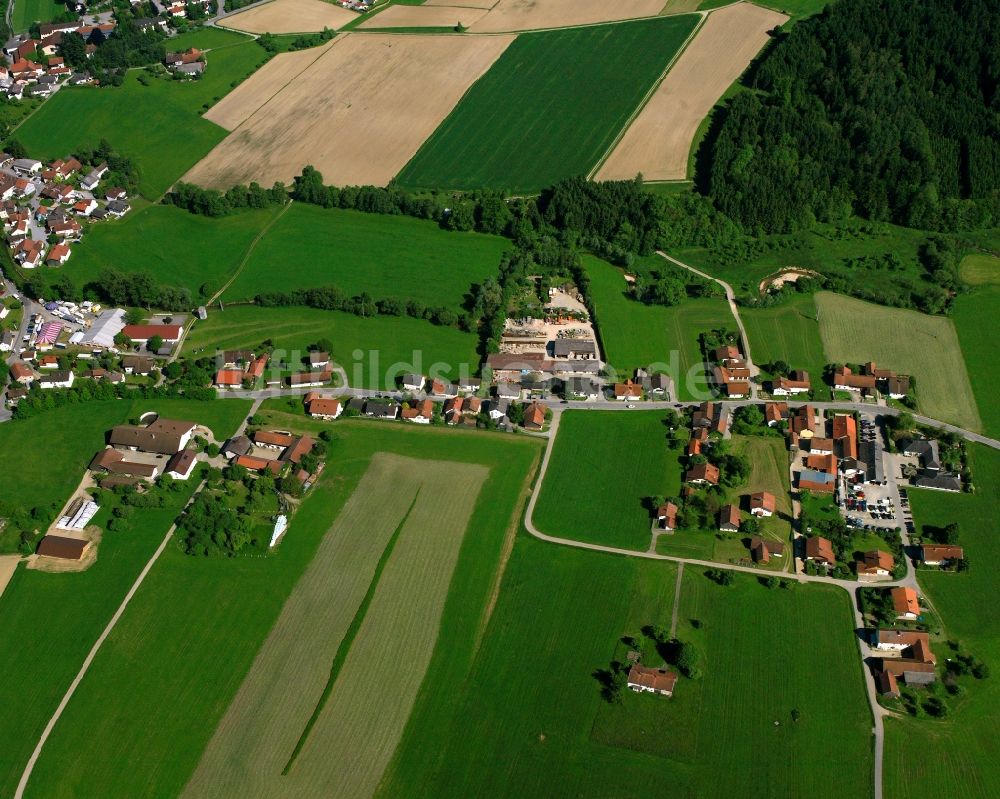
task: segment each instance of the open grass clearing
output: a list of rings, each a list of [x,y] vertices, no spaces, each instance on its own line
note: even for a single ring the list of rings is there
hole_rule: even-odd
[[[517,541],[491,627],[470,678],[444,692],[459,695],[459,710],[444,715],[433,702],[414,717],[379,796],[436,797],[481,796],[615,796],[638,784],[651,795],[718,797],[752,795],[763,785],[778,796],[861,797],[871,794],[870,720],[846,594],[832,588],[767,589],[742,574],[728,589],[709,582],[698,569],[685,569],[678,635],[698,648],[704,675],[700,681],[680,680],[674,698],[626,695],[620,707],[604,703],[594,673],[625,653],[618,639],[648,624],[670,624],[676,566],[556,547],[523,536]],[[800,628],[825,631],[807,645],[787,630]],[[815,702],[816,673],[829,675],[824,702]],[[436,757],[427,757],[427,740],[441,741]],[[791,708],[799,708],[803,716],[796,725],[790,719]],[[697,631],[689,623],[692,618],[702,622]]]
[[[821,334],[827,361],[859,363],[874,361],[880,366],[913,376],[916,381],[916,393],[919,411],[927,415],[977,432],[982,425],[954,324],[951,319],[931,316],[914,311],[884,307],[828,292],[819,292],[815,296]]]
[[[251,299],[259,293],[271,291],[289,292],[302,288],[335,285],[351,295],[366,293],[375,298],[415,299],[428,306],[446,306],[459,312],[472,284],[496,275],[501,256],[510,244],[502,237],[471,233],[446,232],[432,222],[401,216],[390,216],[330,209],[296,203],[272,227],[253,252],[243,271],[222,297],[227,301]]]
[[[271,0],[271,1],[226,17],[220,24],[221,26],[251,33],[270,33],[279,34],[317,32],[326,28],[337,29],[355,20],[358,16],[355,12],[324,0]]]
[[[410,188],[504,188],[521,192],[534,191],[566,177],[590,172],[700,20],[696,15],[641,20],[626,23],[522,34],[467,94],[397,177],[399,184]],[[630,64],[627,72],[621,69],[622,62]]]
[[[63,270],[80,287],[96,279],[105,268],[127,273],[148,272],[159,284],[188,288],[195,302],[200,303],[212,296],[233,275],[261,230],[280,212],[280,208],[246,211],[220,218],[211,218],[190,213],[174,206],[152,205],[118,220],[95,225],[83,241],[75,246],[73,259]]]
[[[97,146],[102,139],[107,139],[115,150],[135,160],[140,168],[140,190],[144,196],[154,200],[225,136],[225,131],[199,117],[202,111],[219,100],[237,83],[255,71],[266,59],[266,52],[249,38],[245,43],[221,48],[206,55],[206,71],[200,80],[180,83],[164,78],[153,80],[148,87],[138,82],[139,70],[128,72],[122,86],[117,88],[69,87],[60,90],[11,135],[24,145],[32,157],[44,160],[63,157],[82,146]]]
[[[804,369],[809,372],[811,385],[817,399],[830,399],[830,389],[823,381],[823,371],[827,362],[823,348],[816,306],[812,295],[798,295],[778,305],[767,308],[740,308],[740,314],[746,329],[755,363],[760,366],[780,360],[785,361],[792,369]]]
[[[334,343],[333,357],[347,372],[349,384],[354,387],[377,388],[394,388],[396,378],[407,372],[427,373],[434,366],[442,376],[456,379],[462,374],[475,375],[479,367],[476,336],[451,327],[436,326],[426,321],[405,317],[379,316],[366,318],[342,312],[300,307],[263,307],[244,305],[210,310],[208,319],[196,323],[188,337],[184,352],[195,355],[218,349],[255,347],[267,338],[295,362],[307,352],[308,345],[326,337]]]
[[[15,32],[27,31],[33,22],[46,23],[66,12],[65,5],[54,0],[10,0],[13,4],[10,20],[12,28]]]
[[[1000,346],[1000,326],[994,323],[1000,308],[1000,287],[988,286],[956,298],[952,319],[956,328],[964,360],[983,424],[984,431],[995,437],[1000,435],[1000,379],[994,366],[995,354]]]
[[[768,40],[768,31],[782,24],[788,18],[771,10],[747,3],[740,3],[712,12],[597,172],[597,179],[631,179],[640,173],[646,180],[681,180],[688,177],[688,163],[693,141],[702,121],[729,86],[740,76]]]
[[[6,680],[0,688],[0,729],[7,743],[0,755],[0,794],[11,797],[26,763],[45,726],[80,667],[86,655],[174,519],[195,484],[193,480],[164,507],[133,512],[127,530],[104,533],[95,565],[83,573],[50,574],[19,567],[0,599],[0,617],[7,645],[0,647],[0,661],[6,673],[20,675],[17,680]],[[93,453],[104,446],[105,432],[111,427],[153,409],[169,417],[206,423],[220,439],[232,434],[249,407],[249,402],[199,402],[176,400],[94,402],[51,410],[35,418],[0,425],[0,448],[7,453],[33,453],[42,442],[59,450],[59,458],[24,457],[16,470],[4,469],[0,475],[0,495],[25,497],[24,502],[62,505],[77,486]],[[104,507],[93,522],[103,527],[111,513]],[[80,786],[64,782],[62,790],[72,792]],[[92,731],[98,716],[90,716],[88,729]],[[46,518],[39,524],[43,530],[52,519]]]
[[[205,51],[241,44],[252,40],[248,36],[216,27],[200,27],[188,31],[171,38],[169,42],[171,49],[179,52],[193,47]]]
[[[948,639],[955,639],[992,669],[993,677],[968,684],[968,693],[960,699],[946,698],[953,711],[943,720],[906,718],[886,720],[885,796],[889,799],[905,799],[918,790],[934,795],[978,799],[995,796],[1000,790],[1000,761],[997,757],[997,743],[1000,738],[1000,716],[995,712],[1000,690],[996,675],[1000,665],[1000,615],[983,610],[983,598],[997,595],[998,576],[992,565],[1000,555],[995,525],[989,522],[1000,516],[1000,452],[971,444],[970,461],[977,489],[975,494],[951,494],[943,492],[911,490],[909,495],[918,531],[925,525],[943,526],[956,521],[960,526],[960,540],[970,564],[969,570],[960,574],[921,570],[916,573],[922,590],[933,603]],[[946,649],[937,652],[939,660],[949,654]]]
[[[606,360],[621,373],[630,375],[636,367],[651,368],[671,374],[680,400],[705,399],[708,395],[698,337],[700,333],[717,328],[735,329],[735,323],[728,305],[723,298],[706,298],[690,299],[671,307],[644,304],[631,299],[626,294],[627,285],[621,271],[606,262],[591,256],[584,256],[584,264],[591,281],[591,291],[596,308],[597,320]]]
[[[542,445],[535,439],[349,420],[331,425],[273,409],[261,409],[269,427],[316,434],[330,428],[337,433],[323,478],[303,502],[273,558],[204,559],[188,557],[168,547],[105,645],[53,734],[32,780],[39,797],[71,797],[82,783],[96,795],[180,796],[211,737],[294,589],[348,498],[354,495],[375,453],[388,453],[422,461],[443,460],[490,469],[479,498],[460,552],[438,633],[438,643],[426,678],[448,686],[464,680],[492,608],[493,592],[503,568],[512,519],[518,512]],[[452,696],[448,691],[434,690],[439,713]]]
[[[250,794],[275,796],[313,794],[364,796],[372,794],[402,732],[436,642],[437,628],[462,540],[487,469],[477,466],[375,455],[364,478],[325,537],[310,566],[289,599],[214,736],[185,793],[190,796]],[[290,771],[281,773],[322,693],[337,649],[373,578],[375,565],[400,524],[399,537],[378,580],[373,597],[330,694]],[[391,693],[383,689],[390,682],[396,687]]]
[[[651,514],[648,497],[678,495],[680,487],[679,449],[669,450],[662,413],[655,411],[593,413],[585,411],[566,411],[562,415],[553,452],[533,517],[534,525],[545,534],[639,550],[647,550],[650,540]]]
[[[317,167],[327,182],[337,185],[385,185],[399,172],[465,93],[511,43],[513,36],[478,37],[439,35],[345,34],[334,39],[321,55],[275,94],[273,77],[250,82],[240,97],[253,112],[213,151],[184,176],[187,181],[218,189],[255,180],[266,186],[278,181],[290,182],[307,163]],[[235,109],[227,110],[235,119],[242,115]]]
[[[991,285],[1000,284],[1000,257],[981,253],[967,255],[962,259],[959,270],[962,280],[971,285],[982,285],[987,284]]]

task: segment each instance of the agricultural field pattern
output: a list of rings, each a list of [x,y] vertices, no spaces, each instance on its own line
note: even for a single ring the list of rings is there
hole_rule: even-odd
[[[1000,795],[1000,617],[988,609],[998,590],[1000,494],[1000,104],[997,0],[183,0],[170,4],[7,0],[0,70],[0,634],[0,799],[608,799],[629,796],[711,799],[994,799]]]

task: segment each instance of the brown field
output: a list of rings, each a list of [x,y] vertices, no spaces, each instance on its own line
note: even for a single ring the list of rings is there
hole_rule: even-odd
[[[591,24],[658,15],[665,8],[666,0],[499,0],[486,16],[469,29],[476,33],[517,31]]]
[[[234,14],[221,22],[219,26],[252,33],[299,33],[320,31],[327,27],[337,29],[357,18],[357,14],[342,7],[322,0],[273,0],[267,4]]]
[[[439,622],[461,544],[488,468],[478,465],[419,460],[378,453],[323,541],[291,596],[217,729],[184,793],[186,797],[264,796],[271,797],[332,796],[371,796],[399,741],[436,642]],[[288,776],[281,773],[326,685],[335,655],[373,579],[379,559],[397,527],[400,535],[378,578],[377,585],[329,696]]]
[[[335,38],[321,47],[280,54],[271,59],[249,79],[240,84],[204,114],[204,118],[230,131],[238,127],[264,104],[312,64],[325,54],[327,50],[341,42],[343,38]]]
[[[468,27],[487,14],[487,9],[447,6],[397,6],[390,7],[360,24],[359,28],[443,27],[452,27],[459,23]]]
[[[444,6],[489,9],[496,5],[497,0],[425,0],[423,7]]]
[[[767,31],[787,20],[786,15],[748,3],[741,3],[712,12],[595,175],[599,179],[630,179],[640,172],[646,180],[670,180],[686,178],[690,150],[699,125],[729,86],[740,76],[767,41]]]
[[[253,112],[224,140],[182,178],[206,187],[223,188],[256,180],[263,185],[290,181],[307,163],[317,167],[327,183],[339,185],[386,185],[406,164],[468,89],[513,41],[514,36],[489,36],[346,34],[275,95],[273,77],[258,81],[259,72],[241,85],[241,102]],[[243,112],[234,104],[224,111],[234,120]]]

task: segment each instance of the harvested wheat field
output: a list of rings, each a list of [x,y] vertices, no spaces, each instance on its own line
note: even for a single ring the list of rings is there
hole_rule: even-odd
[[[469,27],[481,18],[487,13],[487,9],[447,6],[409,6],[393,5],[362,23],[357,27],[374,29],[385,28],[453,27],[459,24]]]
[[[322,542],[310,566],[297,585],[208,746],[184,794],[189,797],[254,796],[281,797],[318,796],[367,797],[374,792],[401,736],[436,642],[439,623],[464,534],[488,470],[482,466],[378,454]],[[294,751],[299,753],[283,777]]]
[[[341,40],[335,38],[321,47],[280,54],[271,59],[249,79],[241,83],[204,114],[204,118],[230,131],[236,128],[287,85]]]
[[[276,34],[314,32],[321,31],[325,28],[337,29],[356,19],[358,14],[338,5],[320,0],[272,0],[272,2],[229,16],[219,23],[219,26],[252,33],[263,33],[268,32]]]
[[[470,28],[471,32],[479,33],[521,31],[582,25],[654,16],[658,15],[664,8],[667,0],[618,0],[614,3],[607,0],[499,0],[484,18]]]
[[[744,71],[768,39],[767,31],[787,20],[786,15],[748,3],[740,3],[712,12],[595,175],[599,179],[630,179],[641,173],[646,180],[678,180],[687,178],[688,157],[699,125],[725,91]]]
[[[484,9],[488,10],[497,4],[497,0],[425,0],[423,7],[444,6],[472,8]]]
[[[387,184],[411,158],[470,87],[515,39],[511,36],[400,35],[346,33],[275,95],[273,76],[258,82],[259,72],[241,85],[241,100],[246,109],[254,109],[237,128],[184,176],[184,180],[208,187],[223,189],[255,180],[266,186],[278,181],[289,182],[307,163],[317,167],[327,182],[338,185]],[[235,102],[224,110],[226,116],[235,120],[243,112]]]

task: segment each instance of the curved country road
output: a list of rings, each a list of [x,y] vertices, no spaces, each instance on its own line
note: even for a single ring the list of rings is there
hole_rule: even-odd
[[[524,521],[525,527],[533,537],[549,543],[613,555],[651,559],[752,574],[762,576],[759,568],[665,555],[652,551],[638,551],[552,536],[542,532],[533,524],[533,513],[542,487],[556,439],[561,415],[561,409],[554,409],[546,449],[526,508]],[[884,716],[892,714],[884,709],[878,702],[873,679],[866,673],[863,680],[873,719],[873,754],[874,758],[873,799],[883,799]],[[854,615],[856,631],[864,627],[862,614],[857,599],[857,589],[865,584],[860,582],[817,575],[791,574],[781,574],[780,578],[796,580],[801,583],[819,583],[837,586],[848,593]],[[912,566],[908,563],[907,576],[901,580],[879,582],[878,587],[889,587],[901,585],[915,586],[915,576]],[[869,654],[867,646],[860,636],[856,636],[863,667],[865,659]]]

